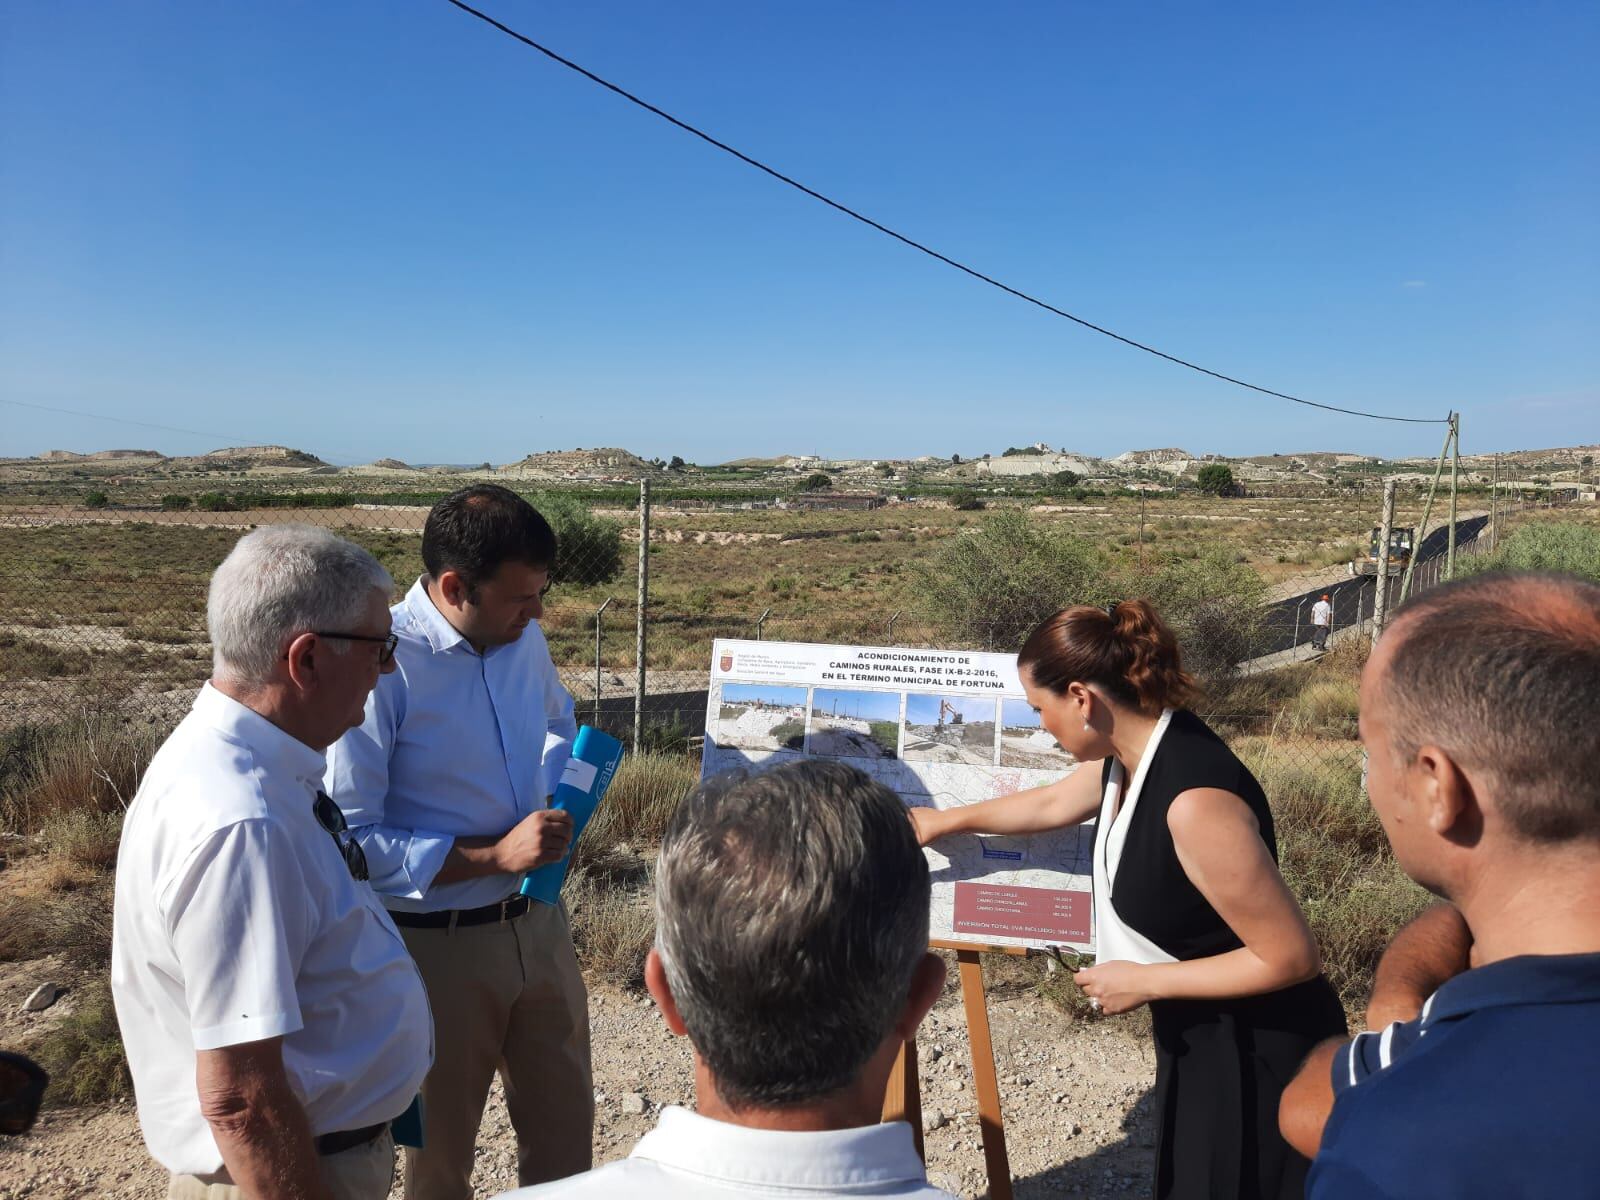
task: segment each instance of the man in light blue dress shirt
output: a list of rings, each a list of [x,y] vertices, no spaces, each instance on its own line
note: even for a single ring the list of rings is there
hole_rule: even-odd
[[[424,1085],[424,1146],[406,1153],[406,1195],[417,1200],[463,1200],[470,1195],[476,1137],[492,1077],[499,1071],[518,1144],[518,1181],[526,1186],[589,1169],[593,1110],[586,996],[563,909],[527,901],[517,893],[522,873],[562,857],[571,838],[570,816],[547,806],[576,734],[572,699],[559,681],[538,621],[557,550],[551,527],[525,500],[504,488],[482,484],[450,495],[430,511],[421,546],[426,573],[392,610],[397,669],[372,693],[362,724],[329,749],[326,785],[365,849],[371,879],[416,959],[428,989],[436,1030],[435,1064]]]

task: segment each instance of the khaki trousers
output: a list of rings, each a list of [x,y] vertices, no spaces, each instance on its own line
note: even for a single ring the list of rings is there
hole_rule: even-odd
[[[369,1143],[320,1159],[323,1177],[334,1200],[386,1200],[390,1191],[395,1166],[395,1148],[390,1134],[386,1131]],[[243,1190],[228,1182],[215,1182],[206,1177],[173,1174],[170,1178],[168,1200],[246,1200]]]
[[[409,1200],[469,1200],[477,1134],[493,1076],[498,1070],[517,1141],[519,1187],[550,1181],[588,1170],[592,1166],[593,1102],[587,999],[563,907],[534,903],[525,914],[508,922],[444,929],[400,928],[426,985],[434,1018],[435,1062],[423,1085],[424,1148],[406,1148],[405,1193]]]

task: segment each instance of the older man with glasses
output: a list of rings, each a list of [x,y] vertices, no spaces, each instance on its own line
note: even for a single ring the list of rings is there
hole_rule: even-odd
[[[379,1200],[390,1192],[395,1158],[389,1124],[412,1104],[432,1060],[432,1025],[424,985],[392,922],[368,888],[366,860],[337,807],[320,789],[327,746],[362,720],[366,697],[393,664],[389,575],[367,552],[320,529],[282,525],[243,537],[212,577],[207,612],[215,669],[191,710],[151,762],[125,821],[116,882],[112,985],[147,1147],[172,1174],[169,1198]]]

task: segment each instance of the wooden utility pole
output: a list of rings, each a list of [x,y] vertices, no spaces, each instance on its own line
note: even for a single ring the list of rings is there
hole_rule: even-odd
[[[1403,602],[1409,595],[1415,567],[1422,552],[1437,486],[1442,473],[1443,466],[1451,445],[1455,430],[1452,412],[1449,429],[1438,460],[1434,476],[1430,484],[1420,524],[1415,535],[1412,558],[1406,569],[1402,582],[1399,600]]]
[[[1446,566],[1446,580],[1454,579],[1457,527],[1459,456],[1459,435],[1460,417],[1458,412],[1452,412],[1450,419],[1452,460]]]
[[[1145,563],[1145,553],[1144,549],[1146,516],[1146,494],[1142,489],[1140,494],[1141,502],[1139,538],[1139,566],[1142,573]]]
[[[1389,549],[1394,520],[1396,489],[1396,480],[1389,478],[1384,483],[1383,502],[1379,536],[1377,571],[1375,582],[1372,640],[1374,644],[1382,632],[1385,623],[1389,590]],[[1413,545],[1413,556],[1417,549]],[[1357,616],[1359,620],[1359,602]]]
[[[1489,526],[1489,538],[1490,552],[1493,553],[1497,547],[1498,533],[1498,490],[1500,457],[1498,453],[1493,456],[1492,465],[1491,488],[1491,508]]]

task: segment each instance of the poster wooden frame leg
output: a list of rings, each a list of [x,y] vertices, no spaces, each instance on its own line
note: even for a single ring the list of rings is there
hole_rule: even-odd
[[[884,1122],[904,1120],[910,1124],[915,1147],[919,1156],[926,1163],[926,1156],[921,1106],[917,1048],[914,1037],[903,1044],[892,1068],[887,1087],[882,1116]]]
[[[1011,1178],[991,1035],[987,1013],[980,954],[976,949],[962,949],[957,951],[962,994],[968,1030],[980,1128],[991,1200],[1012,1200]]]
[[[981,952],[1026,955],[1025,948],[1007,946],[983,947],[935,940],[930,946],[955,952],[971,1052],[973,1078],[990,1200],[1012,1200],[1013,1192],[981,964]],[[889,1076],[883,1109],[883,1121],[905,1120],[910,1124],[918,1154],[926,1161],[916,1043],[913,1038],[903,1045]]]

